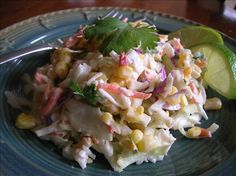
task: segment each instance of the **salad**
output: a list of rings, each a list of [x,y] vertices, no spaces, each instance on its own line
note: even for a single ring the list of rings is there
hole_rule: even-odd
[[[70,160],[74,160],[84,169],[97,158],[93,150],[103,154],[114,170],[120,172],[133,163],[140,164],[144,162],[156,163],[165,157],[176,139],[171,133],[176,130],[186,137],[194,139],[209,138],[218,129],[218,125],[214,123],[208,128],[200,128],[202,118],[207,121],[208,117],[204,109],[221,109],[221,101],[216,98],[207,101],[204,85],[203,75],[207,66],[206,58],[199,52],[192,53],[189,49],[184,48],[179,38],[168,39],[168,35],[159,34],[155,27],[141,21],[129,22],[111,18],[99,20],[94,24],[80,28],[78,32],[64,42],[64,46],[55,50],[52,54],[49,63],[37,69],[33,77],[25,74],[23,78],[26,84],[24,88],[26,95],[33,95],[31,100],[21,97],[17,97],[9,91],[4,92],[12,107],[21,109],[22,113],[16,118],[16,127],[23,129],[28,129],[35,133],[40,139],[51,141],[62,151],[62,155]]]

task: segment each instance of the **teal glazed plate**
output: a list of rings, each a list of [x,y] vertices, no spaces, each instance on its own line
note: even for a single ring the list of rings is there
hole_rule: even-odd
[[[201,126],[206,127],[213,123],[217,123],[220,127],[211,139],[192,140],[184,138],[179,132],[172,132],[177,139],[164,160],[156,163],[144,163],[140,165],[132,165],[128,167],[121,173],[114,172],[108,163],[102,155],[98,154],[94,163],[88,165],[86,169],[82,170],[76,162],[70,161],[62,157],[61,152],[51,143],[46,141],[42,141],[29,131],[17,129],[14,124],[15,119],[20,112],[10,107],[7,103],[4,93],[7,89],[18,95],[23,95],[23,86],[20,78],[25,72],[32,73],[37,67],[47,63],[50,55],[49,51],[45,51],[34,55],[24,56],[27,57],[34,57],[33,59],[12,61],[6,64],[0,65],[0,175],[7,176],[45,176],[47,175],[54,176],[98,175],[103,176],[107,175],[140,176],[148,175],[153,176],[157,175],[164,176],[196,175],[215,176],[225,176],[236,175],[236,101],[223,98],[215,92],[209,89],[207,91],[208,97],[219,96],[223,103],[223,108],[218,111],[207,111],[209,118],[208,122],[203,120]],[[102,16],[114,8],[108,7],[102,8],[81,8],[64,10],[37,16],[15,24],[0,31],[0,55],[10,52],[17,49],[46,42],[55,42],[58,38],[63,39],[76,32],[80,25],[88,24],[95,20],[98,16]],[[189,20],[163,13],[138,9],[120,8],[115,8],[131,21],[145,18],[150,22],[156,25],[160,33],[167,33],[188,25],[198,24]],[[226,45],[236,53],[236,41],[228,36],[222,34]]]

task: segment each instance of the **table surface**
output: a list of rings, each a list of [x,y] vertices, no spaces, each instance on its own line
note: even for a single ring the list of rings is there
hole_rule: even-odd
[[[183,17],[200,23],[216,29],[222,32],[235,39],[236,39],[236,12],[235,8],[236,4],[234,0],[167,0],[46,0],[0,0],[0,30],[6,27],[15,23],[31,17],[49,12],[65,9],[71,8],[92,7],[105,6],[120,7],[139,8],[162,12]],[[230,5],[231,2],[231,6],[226,5],[228,4]]]

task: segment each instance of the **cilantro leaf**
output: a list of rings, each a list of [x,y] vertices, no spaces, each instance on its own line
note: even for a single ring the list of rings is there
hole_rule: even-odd
[[[97,104],[97,100],[98,96],[95,87],[96,89],[95,84],[91,84],[91,85],[85,87],[83,90],[84,97],[88,103],[92,105],[96,105]]]
[[[88,103],[94,106],[97,104],[97,100],[98,96],[95,87],[96,89],[95,84],[92,84],[84,87],[84,89],[81,89],[80,85],[79,87],[79,84],[72,80],[70,80],[69,85],[70,89],[72,90],[75,95],[78,95],[84,100]]]
[[[117,53],[126,52],[130,49],[136,47],[140,46],[142,50],[151,49],[155,47],[155,43],[158,39],[156,35],[155,34],[156,30],[152,27],[148,26],[134,27],[127,23],[115,18],[105,18],[107,19],[97,21],[94,26],[92,26],[88,27],[85,31],[85,37],[90,41],[97,41],[99,45],[99,49],[104,55],[108,55],[112,50],[116,51]]]
[[[72,90],[74,94],[78,95],[83,96],[83,94],[82,90],[78,84],[74,81],[72,80],[69,81],[69,86],[71,90]]]
[[[125,28],[128,24],[118,19],[114,18],[107,18],[103,20],[97,20],[94,25],[87,27],[85,31],[85,38],[89,39],[91,40],[96,38],[98,40],[102,40],[107,37],[108,34],[114,30]]]
[[[156,45],[155,42],[157,42],[157,38],[153,33],[156,31],[152,28],[144,27],[139,28],[135,28],[130,25],[129,24],[126,28],[117,30],[111,33],[105,39],[101,45],[100,50],[103,54],[107,55],[108,54],[113,50],[117,52],[117,53],[126,52],[130,49],[142,45],[139,47],[143,50],[149,49],[153,49]]]

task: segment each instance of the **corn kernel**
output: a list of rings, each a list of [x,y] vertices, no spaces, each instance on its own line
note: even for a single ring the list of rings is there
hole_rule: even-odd
[[[178,92],[178,89],[174,86],[172,86],[172,91],[171,89],[170,95],[172,95]]]
[[[184,66],[184,62],[186,58],[186,55],[184,54],[179,54],[178,66],[180,67]]]
[[[185,80],[186,79],[190,78],[192,71],[193,70],[189,67],[186,68],[185,67],[183,71],[184,75]]]
[[[108,125],[110,125],[113,121],[113,117],[111,113],[107,112],[104,112],[106,113],[102,113],[104,114],[100,117],[103,122]]]
[[[120,66],[118,69],[118,77],[125,79],[129,78],[132,74],[133,70],[133,68],[128,66]]]
[[[109,81],[111,82],[109,83],[115,84],[121,86],[126,86],[126,84],[125,80],[116,76],[112,76]]]
[[[62,79],[64,79],[66,76],[68,72],[68,65],[63,61],[58,62],[55,66],[55,72],[58,77]]]
[[[139,141],[136,145],[138,149],[138,151],[143,152],[147,152],[155,148],[157,144],[156,145],[155,140],[153,136],[154,135],[146,135],[144,136],[143,136],[142,140]]]
[[[140,114],[140,115],[144,113],[144,107],[143,106],[139,106],[138,108],[137,106],[136,112]]]
[[[71,53],[67,50],[69,49],[56,49],[51,58],[51,61],[54,67],[58,62],[62,61],[68,64],[71,62]]]
[[[181,107],[184,107],[188,105],[188,103],[187,99],[185,95],[181,95],[180,97],[180,101]]]
[[[187,136],[191,138],[195,138],[199,136],[201,133],[201,128],[199,127],[193,127],[189,129],[188,130],[186,134]]]
[[[166,99],[166,102],[171,105],[175,105],[180,103],[180,96],[176,97],[178,98],[173,97],[169,98]]]
[[[129,108],[123,112],[125,113],[123,114],[125,118],[124,118],[127,122],[131,123],[129,122],[139,122],[140,120],[140,114],[139,114],[135,111],[137,110],[133,108]]]
[[[70,53],[67,49],[62,49],[62,51],[60,59],[64,61],[66,64],[70,64],[71,62],[71,57],[72,59],[71,55],[71,51]]]
[[[136,129],[132,131],[130,135],[132,141],[136,144],[140,141],[142,140],[143,136],[143,132],[141,130],[137,129]]]
[[[138,123],[134,123],[130,122],[132,123],[128,123],[129,128],[133,130],[137,129],[141,129],[139,130],[144,131],[146,127],[142,124]]]
[[[128,116],[124,119],[129,123],[132,123],[130,122],[136,123],[140,122],[140,117],[138,116]]]
[[[47,76],[52,79],[56,78],[57,75],[56,74],[54,69],[52,68],[50,68],[47,73]]]
[[[24,129],[31,129],[35,127],[36,125],[36,121],[34,117],[33,116],[22,113],[17,117],[16,122],[15,124],[17,128]]]
[[[222,103],[220,99],[216,97],[212,98],[207,99],[205,104],[204,105],[204,109],[207,110],[217,110],[221,109],[222,105]]]
[[[141,59],[144,59],[144,54],[141,54],[139,55]]]

